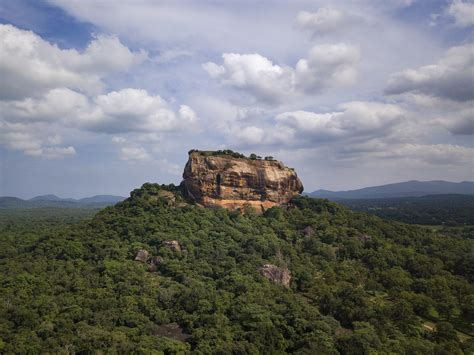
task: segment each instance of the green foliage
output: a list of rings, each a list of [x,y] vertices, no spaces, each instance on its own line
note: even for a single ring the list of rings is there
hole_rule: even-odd
[[[193,149],[188,152],[188,154],[194,153],[198,153],[205,156],[213,156],[226,155],[231,156],[235,158],[246,158],[246,156],[245,155],[238,152],[233,151],[229,149],[224,150],[210,151],[202,151],[194,149]]]
[[[92,219],[86,217],[55,220],[53,216],[18,215],[0,216],[0,351],[7,353],[111,352],[116,353],[231,353],[374,354],[397,353],[456,354],[473,348],[472,339],[461,338],[455,330],[461,325],[471,333],[474,288],[472,268],[466,267],[465,260],[472,260],[473,240],[352,212],[340,205],[328,201],[305,198],[294,199],[291,209],[271,208],[261,216],[250,210],[240,213],[217,209],[205,209],[187,203],[178,186],[147,184],[131,192],[131,198],[101,211]],[[259,268],[266,262],[289,268],[292,274],[291,288],[287,289],[269,282],[259,274]],[[134,261],[138,249],[146,249],[151,255],[163,258],[155,272],[149,272],[147,264]],[[182,252],[172,251],[164,241],[178,240]],[[424,327],[427,318],[437,322],[436,330],[431,332]],[[164,331],[172,323],[180,327],[169,332]],[[304,229],[309,226],[315,233],[305,234]]]

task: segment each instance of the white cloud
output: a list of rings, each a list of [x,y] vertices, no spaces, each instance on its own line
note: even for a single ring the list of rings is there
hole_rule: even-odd
[[[125,132],[163,132],[172,131],[178,129],[191,128],[197,120],[195,113],[191,108],[182,104],[176,113],[167,102],[158,95],[149,95],[146,90],[128,88],[119,91],[115,91],[102,95],[97,96],[93,101],[92,109],[88,112],[80,116],[78,124],[88,130],[110,133]]]
[[[443,57],[435,64],[423,66],[417,69],[408,69],[391,75],[386,90],[386,94],[399,94],[407,92],[416,92],[459,101],[465,101],[474,99],[474,44],[466,44],[466,45],[450,48]]]
[[[261,128],[253,126],[249,126],[242,129],[236,129],[233,133],[233,134],[240,142],[242,144],[256,145],[263,142],[264,136],[264,130]]]
[[[74,156],[76,153],[74,147],[70,146],[66,147],[44,147],[34,150],[29,150],[25,152],[25,154],[44,158],[49,159],[54,159],[63,158],[69,156]]]
[[[268,103],[277,103],[283,100],[290,100],[292,95],[299,94],[315,94],[329,87],[344,86],[354,83],[357,72],[355,66],[359,58],[359,52],[356,47],[341,43],[329,45],[316,45],[310,51],[307,58],[299,60],[295,68],[275,64],[270,60],[258,54],[246,54],[226,53],[222,54],[223,62],[220,66],[212,62],[204,63],[203,67],[212,79],[216,79],[223,85],[231,86],[242,90],[250,94],[260,101]]]
[[[58,146],[62,141],[60,136],[42,137],[41,133],[36,132],[34,127],[19,125],[2,124],[0,121],[0,140],[2,144],[12,150],[22,151],[25,155],[50,159],[55,159],[72,156],[76,154],[74,147],[70,146],[64,147]]]
[[[151,156],[149,154],[143,147],[130,146],[126,146],[121,148],[120,153],[120,159],[128,161],[135,161],[144,162],[152,160]]]
[[[224,85],[228,85],[248,92],[259,99],[265,102],[271,102],[280,101],[283,97],[285,93],[290,93],[293,89],[293,70],[288,67],[284,67],[274,64],[268,59],[258,54],[247,54],[226,53],[222,54],[223,62],[221,66],[211,62],[206,63],[202,66],[212,78],[217,80]]]
[[[357,74],[356,65],[359,59],[359,50],[354,46],[341,43],[337,44],[323,45],[314,46],[309,53],[308,58],[299,60],[296,66],[295,74],[297,87],[302,89],[305,93],[317,93],[326,88],[351,85],[355,82]]]
[[[453,0],[446,10],[447,15],[453,18],[456,26],[461,27],[468,27],[474,25],[474,3],[470,2],[466,2],[461,0]]]
[[[285,112],[276,116],[277,129],[291,131],[293,136],[291,145],[304,145],[310,143],[315,144],[329,140],[354,138],[363,139],[379,137],[389,134],[394,127],[403,122],[404,112],[401,108],[395,105],[372,102],[349,102],[339,106],[341,111],[325,113],[319,113],[304,111]]]
[[[183,128],[191,128],[198,118],[192,109],[182,104],[176,112],[168,103],[158,95],[149,95],[146,90],[128,88],[96,96],[90,100],[84,95],[66,88],[49,90],[43,97],[35,98],[28,98],[18,101],[0,101],[0,119],[11,122],[55,122],[70,127],[76,127],[92,131],[109,133],[126,132],[165,132]]]
[[[314,12],[302,11],[298,13],[296,21],[299,28],[306,30],[311,31],[313,35],[323,35],[323,34],[336,32],[347,26],[349,20],[344,12],[338,9],[329,6],[320,8]]]
[[[46,41],[32,32],[19,29],[11,25],[0,24],[0,75],[2,82],[0,89],[0,99],[7,100],[16,100],[37,95],[54,88],[65,87],[87,93],[97,93],[103,90],[104,86],[102,77],[107,74],[128,69],[131,65],[143,61],[146,57],[146,53],[142,52],[134,53],[120,43],[116,37],[99,35],[81,52],[74,49],[61,49],[57,46]]]
[[[464,101],[455,101],[450,99],[431,96],[420,94],[414,94],[410,93],[402,95],[403,102],[408,106],[421,121],[425,123],[425,128],[427,123],[437,126],[442,126],[455,135],[474,135],[474,100]]]
[[[135,132],[147,135],[148,139],[152,135],[192,129],[196,126],[197,118],[195,112],[188,106],[182,105],[176,110],[171,107],[169,103],[157,95],[149,95],[145,90],[131,89],[126,89],[115,91],[89,99],[84,95],[66,88],[49,90],[44,96],[37,98],[28,98],[16,101],[0,101],[0,126],[2,130],[1,143],[9,149],[23,151],[26,155],[49,158],[67,157],[75,154],[74,147],[59,147],[63,138],[53,132],[60,130],[76,130],[107,134],[120,133],[128,134]],[[126,146],[120,156],[125,160],[145,160],[146,154]],[[112,141],[116,143],[124,143],[126,138],[113,136]],[[132,158],[133,153],[139,158]],[[140,135],[139,140],[143,140]]]
[[[82,111],[86,110],[89,105],[87,97],[82,94],[66,88],[57,88],[46,92],[43,96],[32,98],[27,98],[20,100],[0,101],[0,119],[13,122],[33,122],[46,121],[73,120]]]
[[[389,150],[387,149],[379,153],[380,157],[391,158],[400,158],[420,161],[428,164],[437,165],[456,165],[465,164],[472,166],[474,154],[474,149],[472,148],[458,145],[448,144],[434,144],[430,145],[416,144],[407,144],[397,147],[393,147]]]

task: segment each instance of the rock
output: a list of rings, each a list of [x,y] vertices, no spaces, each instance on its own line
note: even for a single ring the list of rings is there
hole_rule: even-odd
[[[358,236],[358,239],[365,244],[371,242],[372,240],[372,236],[365,234]]]
[[[176,323],[169,323],[171,324],[161,325],[157,326],[154,332],[154,335],[157,336],[161,337],[165,337],[179,341],[184,342],[190,337],[190,334],[187,334],[182,327],[181,327]]]
[[[170,249],[177,252],[181,252],[181,247],[178,241],[174,240],[170,241],[165,241],[164,244],[166,246]]]
[[[271,264],[265,264],[259,270],[261,275],[268,279],[273,283],[282,285],[286,287],[290,287],[291,276],[291,272],[287,268],[279,267],[275,265]]]
[[[157,266],[163,262],[163,258],[159,256],[155,256],[151,258],[149,265],[148,271],[151,272],[156,272],[158,268],[159,267]]]
[[[309,237],[313,236],[315,233],[314,229],[310,226],[306,226],[308,227],[304,228],[302,232],[304,236]]]
[[[144,250],[145,249],[140,249],[137,253],[137,254],[134,260],[137,261],[139,261],[145,263],[147,262],[149,255],[148,251]]]
[[[191,151],[183,175],[183,185],[188,195],[196,202],[205,206],[214,207],[218,206],[233,210],[240,208],[247,204],[261,211],[277,205],[286,205],[290,199],[303,191],[303,186],[296,173],[291,169],[285,166],[281,162],[274,160],[260,160],[216,152]]]

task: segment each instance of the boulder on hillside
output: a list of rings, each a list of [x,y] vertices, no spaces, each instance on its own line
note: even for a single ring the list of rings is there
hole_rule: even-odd
[[[181,247],[178,241],[176,240],[172,240],[170,241],[165,241],[164,244],[166,246],[172,251],[181,252]]]
[[[134,260],[137,261],[139,261],[145,263],[147,262],[149,255],[148,251],[144,249],[139,249]]]
[[[276,284],[279,284],[285,287],[289,287],[291,279],[291,273],[288,268],[281,267],[271,264],[265,264],[259,270],[261,275]]]
[[[163,258],[159,256],[155,256],[153,257],[152,257],[149,263],[149,266],[148,271],[151,272],[156,272],[158,268],[158,265],[162,263],[163,262]]]

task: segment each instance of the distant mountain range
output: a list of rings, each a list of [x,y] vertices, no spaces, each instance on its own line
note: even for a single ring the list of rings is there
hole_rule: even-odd
[[[48,195],[43,195],[34,197],[28,200],[24,200],[16,197],[0,197],[0,209],[11,209],[34,208],[52,207],[63,208],[101,208],[112,205],[124,200],[126,197],[109,195],[98,195],[81,199],[65,198],[61,198],[55,195],[50,194]]]
[[[343,191],[318,190],[307,194],[309,197],[326,198],[331,200],[350,199],[366,199],[385,198],[408,197],[416,197],[429,195],[452,194],[474,195],[474,182],[465,181],[458,183],[443,181],[419,181],[414,180],[406,182],[396,183],[353,190]]]

